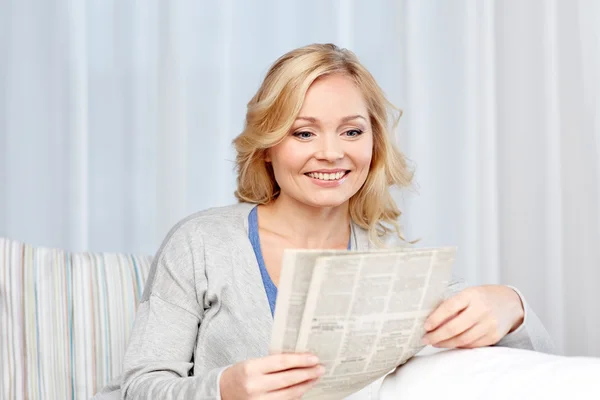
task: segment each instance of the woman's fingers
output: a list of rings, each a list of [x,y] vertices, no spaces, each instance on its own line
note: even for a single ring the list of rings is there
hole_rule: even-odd
[[[436,347],[447,348],[468,348],[486,346],[492,344],[485,341],[490,337],[490,327],[488,322],[480,322],[482,323],[477,323],[462,333],[447,340],[441,341],[435,344]],[[483,342],[487,342],[480,346],[474,346],[479,343],[480,343],[482,339],[486,339]]]
[[[427,319],[424,326],[427,333],[423,339],[423,344],[431,344],[438,347],[477,347],[486,346],[497,343],[509,332],[517,328],[522,324],[524,317],[524,310],[519,294],[510,288],[500,285],[488,285],[468,288],[442,303]]]
[[[467,289],[463,291],[445,301],[436,308],[428,317],[425,323],[425,329],[429,332],[436,330],[441,325],[455,315],[459,313],[469,306],[470,302],[470,293]]]
[[[314,379],[309,381],[308,381],[289,387],[279,390],[268,393],[265,395],[265,399],[272,400],[300,399],[303,395],[315,385],[318,379]]]
[[[315,356],[309,353],[282,353],[253,360],[252,366],[257,369],[257,372],[266,374],[297,368],[313,367],[319,364],[319,359]]]
[[[292,396],[290,393],[302,392],[307,386],[306,382],[312,382],[322,374],[322,368],[319,364],[318,358],[311,354],[301,353],[285,353],[253,359],[238,363],[224,370],[219,382],[222,398],[264,398],[266,394],[277,392],[289,387],[289,393],[291,398],[300,396]]]
[[[427,333],[423,338],[423,344],[430,344],[436,346],[443,342],[449,342],[450,339],[455,338],[459,336],[480,322],[481,314],[475,307],[468,307],[468,308],[438,327],[434,330]]]
[[[318,364],[317,366],[302,368],[296,368],[284,371],[269,374],[264,376],[261,384],[266,392],[276,391],[298,385],[310,381],[314,381],[324,374],[325,368]]]
[[[494,345],[499,341],[496,335],[492,333],[488,333],[477,340],[464,347],[465,348],[476,348]]]

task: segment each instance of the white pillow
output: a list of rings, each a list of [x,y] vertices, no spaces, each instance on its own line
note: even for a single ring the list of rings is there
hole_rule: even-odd
[[[488,400],[503,399],[600,399],[600,358],[557,356],[525,350],[500,347],[485,347],[487,348],[450,350],[427,355],[418,355],[385,378],[379,393],[381,400],[402,399],[430,399],[459,400],[484,399]]]

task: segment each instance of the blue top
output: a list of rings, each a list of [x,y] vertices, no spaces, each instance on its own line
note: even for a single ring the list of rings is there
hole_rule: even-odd
[[[257,210],[258,207],[254,207],[251,211],[248,217],[248,235],[251,243],[259,266],[262,279],[265,289],[272,315],[274,315],[275,305],[278,291],[269,274],[266,268],[260,245]],[[351,244],[351,240],[348,241],[348,250],[350,250]]]
[[[272,315],[274,315],[275,306],[277,294],[277,288],[273,282],[266,269],[260,245],[258,225],[257,207],[254,207],[250,213],[248,219],[249,227],[248,232],[249,238],[251,243],[259,266],[262,279],[264,285]]]

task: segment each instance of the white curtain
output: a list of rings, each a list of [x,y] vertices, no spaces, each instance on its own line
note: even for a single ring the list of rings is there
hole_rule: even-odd
[[[600,355],[600,241],[600,4],[593,0],[466,0],[242,1],[0,0],[0,235],[36,244],[75,250],[122,251],[152,254],[175,221],[197,210],[234,202],[235,177],[231,141],[242,129],[246,104],[272,61],[291,48],[314,42],[332,42],[354,50],[380,83],[392,101],[405,111],[398,134],[399,143],[416,167],[416,191],[397,194],[405,213],[403,221],[409,239],[422,238],[421,245],[459,245],[458,273],[473,283],[507,283],[521,288],[564,354]]]

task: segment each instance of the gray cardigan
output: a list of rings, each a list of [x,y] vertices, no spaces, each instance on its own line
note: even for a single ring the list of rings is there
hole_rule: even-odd
[[[268,348],[273,320],[254,251],[248,238],[248,214],[255,205],[242,203],[203,211],[184,219],[170,231],[155,257],[137,313],[124,361],[124,373],[120,380],[109,385],[95,398],[110,399],[220,399],[219,384],[220,375],[226,367],[241,361],[268,355]],[[497,345],[549,352],[553,351],[549,336],[536,316],[523,299],[525,307],[525,323],[505,338]],[[351,248],[355,250],[365,250],[371,247],[366,230],[352,225]],[[463,282],[455,281],[449,286],[448,296],[464,288]],[[367,387],[362,391],[374,389]]]

